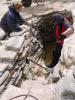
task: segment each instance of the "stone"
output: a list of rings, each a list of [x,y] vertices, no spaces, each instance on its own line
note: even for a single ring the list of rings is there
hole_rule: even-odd
[[[57,92],[56,96],[56,100],[73,100],[75,99],[75,78],[73,76],[73,70],[69,70],[66,75],[66,76],[60,79],[56,85],[56,94]],[[73,99],[70,97],[74,97]],[[66,98],[67,99],[65,99],[65,98]]]
[[[1,78],[0,76],[0,85],[3,83],[8,76],[9,75],[9,71],[6,71],[2,76]]]
[[[30,34],[30,33],[31,32],[27,31],[21,36],[24,36],[26,40],[27,38],[28,40],[28,38]]]
[[[0,78],[2,75],[6,70],[7,68],[8,70],[8,64],[0,63]]]
[[[0,94],[1,94],[5,87],[4,83],[3,85],[0,86]]]
[[[53,72],[53,78],[55,78],[59,77],[60,78],[59,72],[61,64],[59,63],[54,67]]]
[[[37,98],[39,100],[56,100],[53,98],[55,98],[53,85],[51,86],[47,85],[44,85],[34,88],[32,86],[30,94]],[[49,89],[49,87],[50,87],[50,88]]]
[[[20,74],[20,69],[22,68],[20,68],[16,71],[15,72],[13,75],[9,84],[14,84],[19,76]]]
[[[23,71],[24,77],[27,77],[29,74],[29,69],[30,69],[27,63],[26,66],[25,66]]]
[[[42,83],[37,80],[32,80],[28,79],[28,80],[23,81],[21,85],[21,88],[26,90],[27,89],[31,89],[33,87],[34,88],[43,86],[42,85]],[[34,86],[34,84],[35,84],[35,85]]]
[[[29,46],[30,40],[31,39],[26,39],[24,43],[25,48],[27,48]]]
[[[10,33],[10,37],[22,36],[26,31],[26,28],[25,30],[23,29],[22,31],[18,32],[14,32]]]
[[[9,39],[6,43],[6,49],[8,50],[15,51],[16,52],[20,50],[24,42],[25,38],[21,36],[15,36],[17,37],[13,37],[9,38]]]
[[[0,40],[2,40],[6,34],[0,27]]]
[[[19,88],[12,85],[10,85],[5,91],[0,99],[1,100],[8,100],[14,97],[19,96],[24,94],[28,94],[28,90],[24,90]],[[24,100],[25,96],[20,96],[22,97],[15,98],[14,100]]]
[[[21,71],[15,83],[15,85],[16,87],[19,83],[21,79],[22,75],[22,71]]]
[[[41,82],[36,80],[27,80],[24,82],[23,80],[21,87],[22,88],[26,90],[29,90],[30,92],[29,91],[30,95],[31,95],[35,97],[39,100],[56,100],[55,97],[55,92],[56,94],[55,89],[55,84],[51,84],[47,85],[49,84],[46,85],[42,84],[42,80]],[[34,98],[30,99],[32,98],[30,97],[29,96],[27,100],[34,100]]]
[[[29,47],[25,48],[20,57],[21,58],[23,58],[29,55],[28,52],[30,47],[28,46]]]
[[[61,55],[59,59],[60,59],[57,65],[55,66],[53,74],[57,74],[56,73],[57,70],[58,72],[57,71],[58,74],[59,75],[59,70],[62,74],[62,76],[68,75],[67,74],[70,69],[74,70],[72,68],[73,65],[74,67],[75,63],[75,40],[74,42],[75,38],[75,34],[72,34],[72,35],[64,40],[63,49],[62,47]],[[57,75],[53,75],[55,76]]]
[[[0,62],[9,62],[13,63],[17,58],[17,53],[12,51],[8,51],[1,48],[0,49]]]

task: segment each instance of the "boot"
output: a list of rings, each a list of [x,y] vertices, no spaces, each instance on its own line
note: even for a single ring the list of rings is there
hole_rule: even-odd
[[[60,55],[61,55],[61,51],[62,47],[60,47],[57,43],[53,51],[53,55],[52,62],[49,66],[48,64],[48,68],[52,68],[58,63]]]

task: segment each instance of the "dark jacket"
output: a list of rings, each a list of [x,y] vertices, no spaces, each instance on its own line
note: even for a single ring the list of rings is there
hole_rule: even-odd
[[[21,14],[17,13],[14,7],[14,5],[13,5],[9,6],[9,8],[8,13],[7,11],[3,17],[2,17],[0,25],[3,30],[7,33],[9,34],[9,33],[13,32],[17,32],[21,31],[21,28],[18,26],[21,25],[25,22],[24,21],[20,15]]]
[[[64,16],[60,15],[62,14],[56,13],[51,17],[53,18],[53,22],[59,25],[59,26],[61,30],[61,28],[64,23],[64,28],[66,31],[69,27],[73,28],[73,27],[70,22],[65,20]]]
[[[55,30],[56,40],[59,46],[62,46],[63,45],[63,41],[66,37],[67,36],[62,36],[61,33],[62,33],[69,28],[72,28],[73,30],[73,27],[69,21],[65,18],[63,17],[65,16],[60,15],[62,14],[57,13],[52,16],[53,20],[53,23],[55,23]]]

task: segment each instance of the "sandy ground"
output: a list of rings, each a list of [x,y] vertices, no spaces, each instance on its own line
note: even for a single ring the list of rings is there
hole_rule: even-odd
[[[73,14],[75,14],[75,2],[69,2],[66,0],[67,1],[67,2],[66,2],[62,2],[58,0],[57,1],[58,2],[53,2],[51,1],[56,1],[56,0],[55,0],[50,1],[52,0],[45,2],[43,7],[43,5],[41,2],[39,6],[38,7],[36,3],[32,3],[31,7],[27,8],[23,8],[22,12],[27,15],[28,14],[32,14],[41,13],[51,10],[53,8],[55,10],[64,9],[68,9],[73,11]],[[6,0],[0,0],[0,15],[4,14],[8,9],[8,6],[12,3],[8,2],[10,3],[6,3]],[[71,1],[75,1],[74,0],[70,0]],[[63,1],[65,0],[63,0],[61,0]],[[46,1],[47,0],[45,0],[45,1]]]

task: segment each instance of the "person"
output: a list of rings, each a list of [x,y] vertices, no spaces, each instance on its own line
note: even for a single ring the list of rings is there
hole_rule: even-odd
[[[72,13],[68,13],[64,16],[61,14],[57,12],[58,13],[56,13],[52,15],[52,19],[54,24],[54,30],[56,38],[56,41],[55,46],[53,50],[53,54],[52,63],[49,65],[47,66],[50,68],[52,68],[58,63],[60,55],[61,55],[61,51],[64,39],[68,37],[72,34],[73,34],[74,30],[73,26],[73,22]]]
[[[4,15],[1,19],[0,25],[1,27],[4,31],[5,32],[7,33],[7,36],[9,36],[11,32],[18,32],[22,31],[22,28],[20,27],[19,26],[23,24],[25,22],[23,18],[21,17],[20,12],[22,8],[22,5],[20,0],[13,0],[13,4],[12,4],[8,7],[9,9]]]

